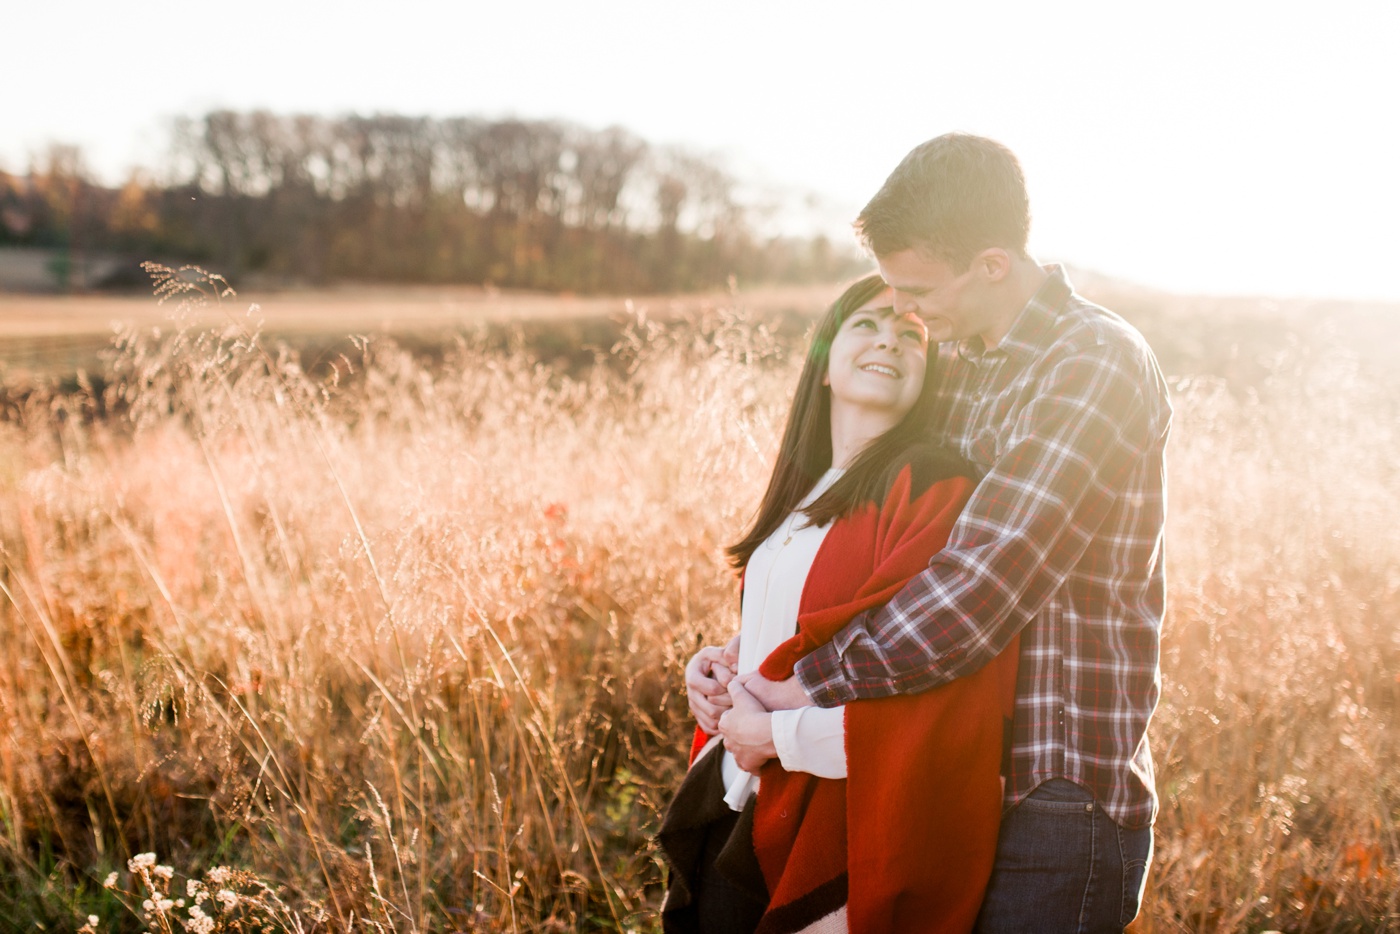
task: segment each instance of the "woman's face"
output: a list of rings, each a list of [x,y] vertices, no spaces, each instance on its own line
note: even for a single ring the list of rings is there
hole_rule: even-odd
[[[854,414],[869,413],[884,423],[898,421],[912,408],[922,389],[927,361],[928,335],[925,325],[914,313],[898,314],[893,310],[893,291],[885,290],[852,313],[842,322],[832,342],[825,384],[830,385],[833,416],[842,408]]]

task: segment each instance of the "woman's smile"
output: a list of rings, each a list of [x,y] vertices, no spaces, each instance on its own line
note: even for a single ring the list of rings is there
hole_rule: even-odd
[[[860,367],[863,371],[898,379],[903,374],[895,367],[877,363],[864,364]]]

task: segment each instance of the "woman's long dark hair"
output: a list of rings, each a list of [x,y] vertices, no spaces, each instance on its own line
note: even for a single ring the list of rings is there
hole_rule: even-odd
[[[822,384],[828,368],[831,345],[842,324],[852,314],[888,287],[877,274],[856,281],[838,298],[818,324],[807,353],[772,474],[752,527],[740,540],[725,549],[733,567],[745,568],[753,552],[797,507],[832,464],[829,386]],[[812,525],[822,526],[870,501],[881,505],[900,468],[914,460],[917,464],[916,486],[926,486],[937,480],[956,475],[972,476],[968,465],[957,456],[926,442],[933,408],[933,368],[936,359],[931,347],[924,382],[917,400],[900,422],[862,448],[838,481],[803,511]]]

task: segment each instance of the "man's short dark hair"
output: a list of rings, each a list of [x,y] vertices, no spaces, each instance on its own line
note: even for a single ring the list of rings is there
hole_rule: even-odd
[[[878,257],[913,248],[943,261],[960,272],[967,269],[978,252],[995,246],[1025,257],[1030,223],[1029,203],[1024,176],[1016,156],[1003,145],[988,138],[952,132],[922,143],[905,157],[860,214],[854,225],[863,245]]]

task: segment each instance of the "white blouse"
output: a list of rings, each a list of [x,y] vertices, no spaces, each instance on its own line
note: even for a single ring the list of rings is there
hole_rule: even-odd
[[[830,526],[811,527],[799,509],[814,501],[842,476],[842,469],[827,470],[801,504],[751,555],[744,575],[738,674],[753,671],[778,646],[796,633],[801,598],[808,572]],[[822,708],[809,706],[794,710],[773,712],[773,737],[779,760],[787,771],[800,771],[826,778],[846,778],[844,707]],[[731,754],[725,753],[722,765],[727,804],[737,812],[758,787],[758,779],[741,770]]]

